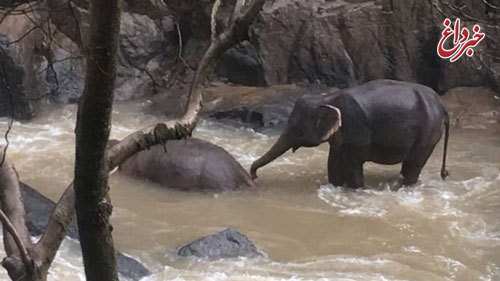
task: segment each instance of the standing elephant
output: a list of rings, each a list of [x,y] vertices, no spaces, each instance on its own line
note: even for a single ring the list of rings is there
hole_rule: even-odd
[[[255,184],[247,172],[227,151],[220,147],[205,141],[194,138],[188,138],[184,140],[169,140],[165,146],[161,145],[156,145],[147,150],[140,151],[129,158],[119,166],[118,171],[124,174],[147,179],[173,189],[207,191],[229,191],[251,187],[255,187]],[[110,139],[109,145],[113,145],[119,141]]]
[[[449,128],[449,119],[448,114],[439,96],[430,88],[419,84],[389,80],[375,80],[358,86],[341,90],[336,95],[308,96],[300,98],[295,104],[286,127],[276,142],[266,154],[252,164],[251,173],[253,180],[257,177],[256,173],[258,169],[272,161],[290,149],[294,151],[301,147],[313,147],[328,141],[330,145],[328,161],[328,179],[333,185],[340,186],[346,183],[350,188],[364,187],[363,162],[370,161],[381,164],[392,164],[403,163],[401,172],[403,185],[411,185],[417,182],[420,172],[439,141],[444,127],[446,128],[441,176],[444,181],[448,173],[445,167]]]

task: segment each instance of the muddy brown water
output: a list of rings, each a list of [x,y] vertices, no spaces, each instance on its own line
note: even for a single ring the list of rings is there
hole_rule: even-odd
[[[455,130],[451,132],[448,165],[451,175],[446,182],[439,178],[442,150],[441,142],[421,175],[420,184],[394,192],[388,190],[390,183],[395,180],[400,166],[365,165],[366,183],[373,189],[350,191],[329,186],[326,177],[327,145],[290,152],[259,171],[259,191],[217,194],[189,193],[167,190],[153,184],[116,175],[111,177],[115,247],[143,261],[154,274],[145,280],[475,280],[500,280],[500,137],[485,130]],[[71,179],[73,170],[75,105],[47,109],[34,121],[27,123],[15,122],[10,138],[9,156],[16,166],[22,180],[35,187],[52,199],[57,199]],[[201,236],[213,233],[229,226],[235,227],[250,238],[265,254],[264,258],[211,261],[176,257],[175,248]],[[276,137],[203,119],[193,135],[220,145],[229,151],[246,168],[269,148]],[[122,138],[136,129],[158,121],[159,117],[140,113],[147,103],[118,103],[114,108],[112,137]],[[85,280],[78,243],[66,239],[51,270],[50,280]],[[7,119],[0,119],[2,132],[6,129]],[[0,280],[8,280],[3,268],[0,272]]]

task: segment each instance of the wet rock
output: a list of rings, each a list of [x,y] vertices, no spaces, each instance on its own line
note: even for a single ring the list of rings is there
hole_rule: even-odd
[[[238,124],[242,123],[258,130],[270,128],[280,128],[284,126],[296,100],[305,94],[331,93],[338,89],[333,87],[322,87],[302,86],[293,84],[289,85],[280,85],[262,88],[257,87],[238,86],[214,83],[205,89],[204,104],[202,111],[202,115],[220,120],[237,122]],[[169,116],[177,116],[182,113],[186,101],[183,97],[183,91],[176,92],[170,92],[155,96],[152,100],[151,111]]]
[[[86,68],[85,58],[81,55],[77,45],[67,37],[60,34],[58,36],[58,45],[43,49],[42,61],[46,68],[41,74],[43,83],[39,88],[40,95],[39,99],[43,100],[45,96],[52,102],[65,104],[68,103],[76,103],[83,92],[85,80],[85,66]],[[48,57],[53,63],[49,64]]]
[[[284,126],[296,100],[301,96],[309,92],[306,88],[295,85],[284,85],[265,88],[245,88],[226,86],[220,86],[207,90],[207,97],[208,101],[204,110],[204,114],[210,117],[221,120],[231,120],[246,124],[254,129],[275,128],[279,128]]]
[[[464,0],[460,8],[453,10],[444,0],[428,1],[351,0],[341,1],[275,0],[267,3],[245,38],[249,40],[227,51],[217,70],[220,78],[233,83],[256,86],[298,83],[320,84],[342,88],[381,78],[385,78],[416,82],[430,86],[440,93],[457,86],[488,86],[494,89],[500,88],[500,63],[496,58],[500,50],[494,39],[500,37],[500,29],[496,28],[500,20],[500,14],[487,2]],[[151,95],[165,90],[184,93],[175,101],[183,104],[192,75],[209,43],[210,37],[209,23],[212,1],[206,0],[133,1],[126,0],[122,20],[119,62],[116,86],[116,99],[123,100]],[[66,1],[52,0],[46,3],[51,10],[51,29],[57,31],[52,41],[37,29],[9,50],[14,53],[16,67],[24,69],[23,83],[24,91],[38,97],[49,96],[52,102],[76,102],[83,89],[85,60],[81,58],[67,58],[80,55],[81,44],[87,44],[89,5],[87,0],[73,1],[75,17],[81,22],[77,30]],[[451,19],[464,13],[470,16],[462,21],[467,28],[477,21],[487,36],[474,50],[476,54],[470,58],[465,56],[452,64],[436,55],[436,45],[440,38],[444,19],[443,13]],[[12,41],[19,38],[33,26],[23,15],[6,17],[0,26],[0,33],[8,34]],[[219,28],[225,26],[232,5],[222,5],[217,18]],[[259,119],[252,111],[238,110],[235,115],[248,115],[247,120]],[[48,61],[58,61],[47,70]],[[79,42],[78,34],[84,39]]]
[[[7,39],[2,39],[2,50],[5,50],[9,58],[7,67],[12,77],[8,77],[15,84],[12,88],[20,93],[17,97],[24,97],[22,93],[29,93],[28,105],[33,105],[46,100],[57,103],[75,103],[83,92],[85,79],[86,61],[80,50],[84,44],[88,44],[89,21],[88,3],[84,1],[76,1],[71,3],[75,6],[72,12],[66,2],[48,1],[47,5],[55,12],[51,14],[51,24],[43,23],[45,30],[35,28],[36,19],[46,17],[37,15],[36,12],[18,15],[10,15],[3,18],[0,27],[0,34]],[[178,60],[175,55],[177,44],[170,46],[165,46],[167,38],[163,35],[168,32],[177,34],[173,27],[173,23],[167,15],[161,17],[157,12],[165,12],[161,8],[151,13],[141,14],[146,6],[150,8],[153,3],[148,1],[148,5],[127,5],[128,9],[137,8],[139,13],[124,12],[121,18],[120,41],[115,96],[117,100],[126,100],[154,93],[156,87],[160,86],[161,77],[171,72],[171,62]],[[72,13],[75,13],[75,17],[80,20],[79,29],[75,27]],[[18,119],[29,119],[31,114],[19,114]],[[4,108],[0,108],[0,114],[7,115],[8,113]],[[46,30],[51,30],[50,39]],[[36,114],[33,108],[31,116]],[[12,42],[7,47],[6,42]],[[154,16],[154,20],[147,15]]]
[[[450,115],[450,121],[452,125],[461,128],[487,129],[492,128],[499,130],[500,128],[500,93],[494,91],[488,88],[482,87],[459,87],[448,90],[442,98]]]
[[[231,98],[231,103],[225,103],[221,97],[219,89],[214,89],[212,95],[212,100],[208,101],[203,113],[215,119],[224,120],[232,120],[245,123],[255,130],[283,128],[286,124],[289,116],[297,99],[306,94],[313,94],[331,93],[335,92],[338,88],[330,87],[307,87],[295,85],[281,85],[264,88],[257,88],[246,93],[234,94]]]
[[[35,105],[30,101],[30,97],[24,83],[26,79],[26,73],[19,63],[19,59],[8,45],[9,39],[7,36],[0,34],[0,117],[8,116],[12,116],[17,119],[29,119],[35,115]]]
[[[115,84],[115,91],[116,99],[121,100],[128,100],[134,98],[153,94],[156,74],[160,69],[161,63],[153,62],[164,52],[162,43],[163,37],[160,30],[152,19],[145,15],[134,14],[124,12],[121,17],[120,42],[120,47],[119,66],[117,70],[117,80]]]
[[[244,41],[243,43],[227,51],[223,56],[222,60],[219,64],[217,71],[218,74],[226,78],[230,83],[252,86],[267,86],[266,81],[264,76],[264,72],[260,56],[254,45],[250,44],[248,41]]]
[[[436,53],[436,45],[440,38],[444,17],[437,9],[450,16],[457,14],[442,1],[374,1],[368,0],[336,1],[278,0],[267,6],[251,29],[250,42],[256,46],[263,65],[265,80],[270,85],[307,81],[312,82],[317,81],[342,88],[379,78],[386,78],[417,82],[430,86],[439,91],[443,91],[458,86],[474,86],[486,85],[500,87],[500,76],[494,74],[500,71],[500,64],[483,56],[482,62],[478,61],[480,53],[492,55],[499,53],[498,45],[489,40],[484,40],[475,50],[477,55],[473,58],[465,57],[454,63],[440,59]],[[488,4],[464,1],[463,12],[481,19],[489,24],[482,26],[484,32],[498,38],[500,31],[494,27],[500,20],[500,14],[492,12]]]
[[[476,54],[473,58],[465,57],[454,63],[439,58],[436,53],[436,45],[440,38],[444,17],[437,9],[453,16],[455,12],[441,1],[433,2],[370,0],[335,1],[277,0],[267,3],[250,30],[248,40],[227,52],[218,68],[218,72],[226,81],[248,85],[275,85],[295,83],[318,84],[341,88],[353,86],[370,80],[384,78],[418,82],[429,86],[441,93],[456,86],[475,86],[488,85],[493,88],[500,88],[500,77],[494,73],[500,73],[500,64],[489,57],[499,52],[497,45],[484,41],[475,50]],[[202,5],[197,10],[199,21],[190,27],[191,35],[185,37],[185,57],[191,66],[196,66],[200,56],[194,50],[206,47],[209,38],[202,36],[208,29],[199,24],[207,19],[206,6]],[[255,109],[242,105],[215,113],[216,118],[238,118],[257,127],[266,126],[273,123],[274,117],[266,118],[260,111],[267,112],[267,108]],[[464,11],[494,26],[500,19],[496,14],[484,13],[489,9],[485,3],[473,4],[465,1]],[[174,92],[186,93],[188,89],[180,87],[169,91],[170,100],[177,106],[185,103],[185,97]],[[483,31],[498,37],[500,30],[486,26]]]
[[[47,224],[55,204],[55,203],[28,185],[21,183],[21,190],[26,212],[27,226],[31,234],[34,236],[41,235]],[[139,280],[142,278],[151,274],[151,272],[135,259],[121,253],[117,251],[118,272],[124,277],[130,280]],[[70,237],[74,239],[78,239],[78,228],[74,220],[69,226],[67,234]]]
[[[0,26],[0,34],[6,34],[4,41],[8,48],[9,53],[16,68],[23,72],[14,71],[17,78],[13,76],[8,80],[23,81],[20,85],[27,94],[23,99],[32,106],[32,114],[27,119],[36,115],[36,104],[41,101],[46,100],[63,103],[74,102],[83,90],[84,80],[85,62],[76,43],[62,33],[53,32],[52,40],[48,40],[48,36],[30,20],[38,17],[34,13],[27,14],[6,16]],[[51,30],[57,30],[56,26],[50,26]],[[5,110],[0,110],[1,114]]]
[[[301,94],[297,93],[280,97],[280,98],[263,101],[252,104],[240,105],[234,107],[217,109],[206,112],[207,116],[220,120],[229,120],[243,123],[256,130],[272,128],[282,128],[286,123],[295,102]]]
[[[219,259],[224,258],[249,257],[256,257],[261,255],[254,244],[244,235],[233,228],[228,228],[215,234],[201,238],[187,245],[182,247],[178,251],[179,256],[193,256],[203,258]]]

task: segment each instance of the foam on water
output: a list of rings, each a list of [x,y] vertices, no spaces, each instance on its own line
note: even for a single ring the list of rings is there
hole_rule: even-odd
[[[384,190],[366,190],[362,189],[353,191],[329,185],[322,185],[318,190],[318,197],[342,215],[351,216],[357,216],[376,217],[385,221],[393,221],[404,213],[406,217],[416,216],[430,220],[444,219],[450,236],[460,241],[465,241],[478,248],[473,248],[477,255],[484,255],[484,249],[500,249],[500,220],[485,221],[484,214],[470,208],[465,208],[479,196],[484,196],[485,191],[493,198],[500,199],[500,169],[491,167],[487,169],[482,169],[483,175],[463,180],[455,181],[451,180],[443,181],[423,171],[420,183],[413,187],[404,188],[396,192],[389,191],[387,186]],[[460,278],[460,273],[466,270],[467,266],[461,262],[447,256],[437,255],[433,259],[447,268],[452,280],[473,280]],[[489,273],[480,276],[480,280],[496,280],[500,277],[497,263],[486,266]],[[414,245],[402,248],[407,252],[422,254],[422,250]],[[412,227],[407,224],[401,224],[402,228]]]
[[[84,281],[85,279],[83,264],[80,252],[80,247],[78,242],[71,239],[65,239],[62,244],[49,271],[48,280],[61,281],[65,281],[69,280],[74,281]],[[8,276],[6,271],[2,269],[0,272],[0,280],[10,280]],[[0,256],[5,256],[5,251],[2,243],[0,243]],[[3,242],[3,235],[0,235],[0,238]]]
[[[286,154],[259,171],[260,192],[247,194],[224,194],[213,196],[166,191],[139,181],[112,179],[113,188],[122,187],[125,191],[113,193],[115,237],[120,250],[138,256],[154,274],[145,281],[174,280],[394,280],[500,280],[500,222],[497,217],[500,206],[500,150],[495,150],[498,136],[479,139],[475,133],[452,133],[448,163],[451,175],[447,181],[439,179],[440,159],[439,151],[425,168],[417,185],[394,192],[389,190],[394,180],[380,177],[386,174],[398,174],[379,165],[369,165],[365,170],[369,189],[352,190],[326,185],[326,146]],[[64,187],[71,180],[73,169],[75,105],[49,111],[44,117],[29,123],[15,122],[10,137],[10,154],[22,178],[56,198],[63,192],[52,186]],[[239,226],[267,255],[257,259],[235,259],[214,261],[176,257],[175,248],[193,238],[211,233],[229,225]],[[225,148],[246,168],[266,151],[276,139],[277,135],[268,136],[244,127],[237,128],[211,120],[202,120],[194,133],[196,137],[208,140]],[[118,104],[113,113],[112,137],[122,138],[134,131],[160,121],[161,117],[140,113],[145,103],[131,106]],[[78,242],[65,240],[50,271],[50,280],[85,280]],[[0,271],[0,280],[8,280],[5,271]],[[0,124],[5,129],[8,119],[2,118]]]
[[[328,256],[313,260],[308,260],[286,263],[277,262],[262,258],[250,260],[242,258],[237,259],[213,261],[209,262],[202,259],[188,259],[183,266],[165,266],[162,272],[156,273],[143,281],[174,280],[272,280],[295,281],[324,280],[405,280],[399,278],[391,277],[390,274],[384,274],[388,268],[395,267],[406,267],[393,261],[378,257],[371,258],[335,256]],[[365,268],[367,272],[354,272],[361,267]],[[368,268],[372,272],[368,272]]]

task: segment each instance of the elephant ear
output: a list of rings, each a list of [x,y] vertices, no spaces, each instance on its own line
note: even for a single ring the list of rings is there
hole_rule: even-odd
[[[319,107],[318,113],[319,115],[316,124],[316,129],[318,133],[319,139],[323,142],[327,141],[330,137],[342,127],[342,115],[340,109],[334,106],[328,104],[324,104]]]

